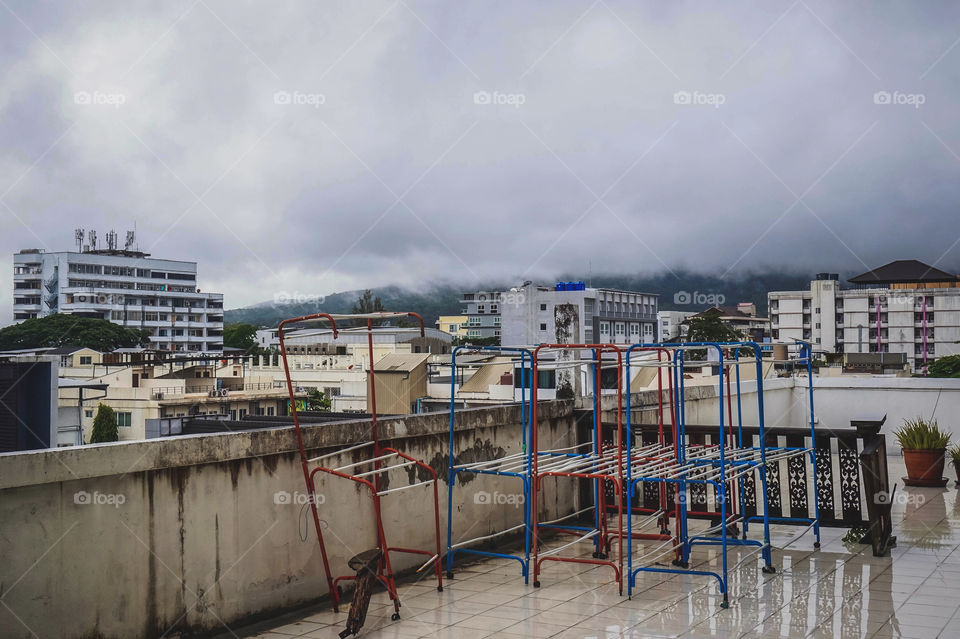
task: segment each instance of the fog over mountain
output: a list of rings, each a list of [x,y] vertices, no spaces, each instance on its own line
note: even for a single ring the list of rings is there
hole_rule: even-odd
[[[689,272],[740,284],[757,272],[854,274],[895,259],[916,259],[954,271],[960,263],[960,120],[960,4],[948,2],[836,3],[827,0],[639,3],[622,0],[306,2],[267,3],[196,0],[67,3],[6,0],[0,8],[0,206],[0,324],[11,321],[11,254],[20,249],[72,250],[74,227],[123,232],[136,226],[141,248],[158,257],[199,261],[201,289],[225,292],[227,308],[387,285],[418,289],[436,281],[457,289],[600,273],[629,278],[669,278],[665,291],[695,290]]]

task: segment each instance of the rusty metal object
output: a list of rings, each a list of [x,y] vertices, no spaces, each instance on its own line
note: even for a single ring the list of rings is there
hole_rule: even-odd
[[[350,569],[356,571],[355,588],[351,605],[348,615],[346,628],[338,634],[342,639],[352,635],[356,635],[364,625],[374,586],[378,578],[378,571],[382,554],[378,547],[361,553],[350,559],[348,563]]]

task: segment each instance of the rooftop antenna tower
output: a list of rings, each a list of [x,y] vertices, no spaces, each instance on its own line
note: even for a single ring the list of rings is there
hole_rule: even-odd
[[[97,234],[95,230],[90,230],[88,234],[88,238],[89,238],[88,242],[91,250],[97,250]]]
[[[113,229],[107,232],[106,236],[108,249],[112,251],[117,249],[117,234]]]
[[[83,241],[84,239],[85,233],[84,229],[80,228],[75,228],[75,241],[77,245],[78,252],[82,252]]]
[[[125,250],[131,250],[135,242],[135,231],[127,231],[126,233]]]

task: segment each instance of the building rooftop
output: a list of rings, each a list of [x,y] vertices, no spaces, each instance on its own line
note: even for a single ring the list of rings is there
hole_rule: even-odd
[[[432,356],[428,353],[412,353],[408,354],[402,353],[392,353],[386,355],[375,363],[374,368],[375,372],[410,372],[416,369]]]
[[[946,272],[916,260],[897,260],[850,278],[848,281],[854,284],[875,284],[906,283],[941,282],[960,282],[960,276]]]
[[[954,489],[905,488],[908,498],[893,502],[893,521],[899,539],[889,558],[873,558],[870,546],[844,543],[845,528],[824,528],[822,548],[812,550],[808,536],[794,540],[801,530],[790,526],[773,526],[771,535],[777,560],[784,567],[774,575],[760,576],[757,551],[744,548],[731,552],[730,561],[738,574],[731,580],[730,609],[721,609],[715,583],[700,577],[639,573],[633,599],[619,596],[609,568],[575,563],[554,564],[541,589],[523,584],[514,561],[492,558],[459,567],[439,594],[428,570],[397,585],[402,605],[400,621],[391,621],[392,606],[382,589],[374,594],[360,638],[417,637],[468,639],[538,637],[556,639],[678,637],[686,639],[811,637],[820,638],[960,637],[960,530],[957,526],[960,496]],[[244,629],[232,628],[230,636],[282,639],[287,637],[334,638],[345,628],[349,602],[337,614],[326,604]],[[700,569],[717,569],[718,553],[703,559]],[[891,477],[905,472],[900,458],[891,458]],[[554,547],[568,542],[565,538],[547,545]]]

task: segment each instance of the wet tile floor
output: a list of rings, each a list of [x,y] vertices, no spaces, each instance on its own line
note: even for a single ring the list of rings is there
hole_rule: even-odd
[[[429,577],[399,585],[402,620],[390,621],[392,608],[384,592],[374,594],[361,637],[482,639],[488,637],[520,638],[708,637],[753,638],[780,637],[909,639],[960,638],[960,498],[951,480],[949,489],[898,488],[892,514],[898,545],[887,558],[874,558],[869,546],[844,544],[845,529],[824,528],[821,548],[814,551],[812,531],[798,537],[799,527],[774,526],[773,533],[775,575],[761,574],[758,555],[742,548],[729,554],[731,569],[729,608],[723,610],[716,580],[705,577],[639,573],[632,600],[619,596],[611,568],[569,563],[545,562],[539,589],[523,584],[516,562],[496,559],[459,567],[440,594]],[[327,609],[274,625],[261,623],[251,637],[275,639],[294,637],[333,638],[345,627],[347,605],[338,614]],[[719,564],[719,553],[696,547],[691,561],[700,569]],[[891,459],[891,479],[902,476],[902,462]],[[588,544],[580,544],[585,557],[593,550]]]

